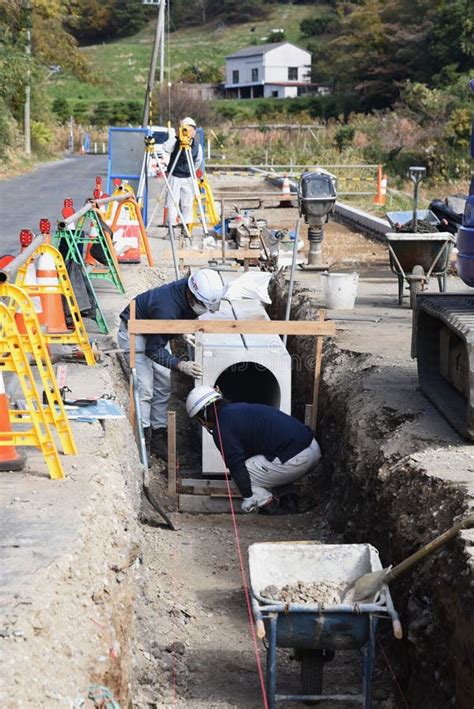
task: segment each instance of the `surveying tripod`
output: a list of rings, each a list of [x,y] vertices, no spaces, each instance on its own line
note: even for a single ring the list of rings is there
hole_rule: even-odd
[[[169,179],[173,174],[181,154],[184,152],[193,187],[194,196],[197,201],[199,216],[205,236],[208,236],[208,228],[202,203],[202,196],[199,189],[197,176],[191,151],[191,145],[192,139],[190,135],[188,126],[180,126],[178,134],[178,138],[180,147],[172,166],[167,176],[163,171],[162,175],[164,179],[165,185],[159,198],[158,203],[160,202],[165,191],[167,191],[171,199],[181,221],[186,237],[191,241],[191,235],[184,219],[178,203],[173,194],[169,181]],[[170,223],[168,218],[168,227],[174,227]]]

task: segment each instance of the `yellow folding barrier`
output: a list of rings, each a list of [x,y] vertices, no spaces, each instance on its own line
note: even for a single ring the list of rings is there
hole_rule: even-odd
[[[200,191],[202,204],[207,224],[212,227],[219,223],[219,219],[211,187],[206,177],[204,176],[198,179],[198,187]],[[200,222],[198,212],[198,203],[196,197],[193,204],[193,221],[191,226],[192,228],[200,226]]]
[[[19,333],[14,316],[9,308],[4,303],[0,303],[0,366],[3,371],[11,371],[17,375],[27,407],[26,411],[8,410],[11,424],[24,424],[31,423],[31,428],[27,430],[0,432],[0,445],[33,446],[40,449],[47,465],[50,477],[54,479],[63,479],[64,475],[56,446],[29,362],[28,354],[25,350],[23,337]],[[42,357],[35,357],[36,362]],[[30,303],[33,312],[33,307]]]
[[[47,401],[47,407],[45,413],[45,419],[57,430],[64,454],[77,455],[77,450],[61,396],[57,384],[46,343],[33,304],[29,295],[16,285],[4,282],[0,287],[0,298],[8,298],[8,310],[14,323],[14,315],[18,310],[22,313],[26,334],[20,334],[15,323],[15,329],[22,355],[26,358],[31,356],[38,370]],[[17,341],[5,339],[4,333],[0,343],[2,351],[0,355],[0,364],[4,371],[17,371],[13,356]],[[34,412],[29,410],[20,412],[23,416],[23,422],[33,419]]]
[[[72,321],[72,328],[70,332],[64,333],[46,333],[42,336],[48,344],[59,344],[74,345],[80,347],[84,354],[86,363],[91,366],[96,364],[95,359],[71,283],[62,255],[57,249],[49,244],[42,243],[35,251],[33,256],[19,269],[15,284],[31,297],[38,296],[42,294],[61,294],[65,299],[68,305]],[[42,254],[48,254],[53,258],[58,276],[58,285],[29,285],[25,283],[26,274],[31,261]]]

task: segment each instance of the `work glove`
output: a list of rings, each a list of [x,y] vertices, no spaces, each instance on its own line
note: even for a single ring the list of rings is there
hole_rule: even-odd
[[[178,363],[177,368],[180,372],[196,379],[202,378],[203,372],[201,365],[194,361],[182,361]]]
[[[195,335],[191,334],[186,334],[184,335],[183,336],[183,340],[190,346],[194,348],[196,344],[196,340]]]
[[[242,512],[249,513],[256,511],[259,508],[264,506],[270,503],[274,499],[271,493],[261,488],[257,488],[253,493],[251,497],[243,498],[241,505]]]

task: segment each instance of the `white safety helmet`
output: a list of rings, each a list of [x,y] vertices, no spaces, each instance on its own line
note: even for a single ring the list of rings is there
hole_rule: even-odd
[[[183,118],[180,122],[180,126],[190,126],[196,128],[196,123],[190,116]]]
[[[189,276],[188,281],[188,287],[197,300],[204,304],[210,312],[216,312],[219,308],[221,300],[226,290],[222,284],[220,277],[216,271],[204,268],[197,271]]]
[[[221,393],[212,387],[203,385],[194,388],[189,394],[186,401],[186,409],[190,418],[193,418],[209,405],[223,398]]]

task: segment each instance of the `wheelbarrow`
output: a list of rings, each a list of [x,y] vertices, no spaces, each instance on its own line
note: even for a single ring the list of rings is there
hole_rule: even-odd
[[[391,619],[396,638],[401,638],[402,634],[399,618],[392,601],[388,587],[384,585],[376,602],[356,604],[346,602],[326,604],[321,602],[295,603],[278,600],[276,591],[270,599],[264,591],[272,586],[280,589],[287,584],[306,583],[340,584],[342,598],[345,590],[361,574],[382,569],[377,550],[369,544],[328,545],[311,542],[254,543],[249,548],[249,564],[252,604],[258,638],[266,638],[267,655],[266,672],[266,690],[269,709],[275,709],[277,702],[298,702],[313,703],[331,701],[359,703],[365,709],[371,709],[371,684],[375,652],[376,627],[379,618]],[[357,694],[323,694],[323,664],[332,660],[336,652],[359,650],[362,656],[362,691]],[[295,658],[301,663],[300,694],[284,694],[277,690],[277,648],[293,648]]]
[[[455,240],[449,232],[423,233],[399,233],[386,233],[391,270],[398,278],[398,304],[403,305],[404,289],[404,282],[408,284],[410,296],[410,307],[414,308],[416,304],[416,295],[422,291],[428,284],[431,276],[437,277],[440,292],[446,292],[446,275],[451,247]]]

